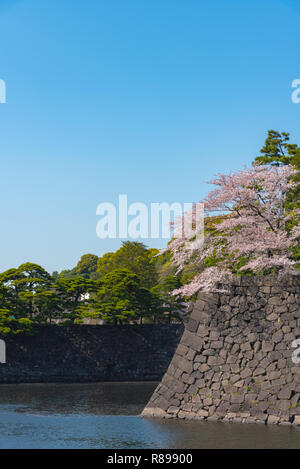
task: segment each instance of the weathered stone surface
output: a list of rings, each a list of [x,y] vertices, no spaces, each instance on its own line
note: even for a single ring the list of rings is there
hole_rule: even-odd
[[[254,369],[253,374],[253,376],[257,376],[262,375],[266,373],[266,369],[261,367],[257,367],[259,368]]]
[[[292,391],[290,386],[286,386],[279,391],[278,396],[279,399],[286,399],[286,400],[290,399],[291,395],[292,395]]]
[[[173,366],[177,366],[178,367],[183,371],[187,373],[191,373],[193,370],[193,366],[192,362],[185,358],[178,355],[176,355],[173,360]]]
[[[146,406],[141,415],[143,417],[159,418],[163,418],[166,416],[166,412],[162,409],[161,408],[156,406],[154,407],[150,407]]]
[[[190,374],[186,373],[183,373],[182,376],[182,381],[185,383],[189,384],[193,384],[195,380],[195,377]]]
[[[262,343],[262,351],[265,352],[269,352],[273,350],[274,348],[274,343],[272,342],[267,342],[263,340]]]
[[[240,374],[242,378],[245,378],[251,376],[253,372],[252,371],[250,368],[246,368],[240,373],[242,374]]]
[[[160,381],[164,375],[171,361],[183,331],[184,326],[180,324],[158,324],[124,325],[120,327],[108,325],[92,325],[92,324],[61,326],[50,324],[35,327],[35,334],[31,336],[20,334],[5,338],[6,348],[7,364],[0,364],[0,383],[80,383],[110,381]],[[175,367],[171,366],[171,373],[175,373]]]
[[[199,323],[200,322],[192,318],[191,317],[187,325],[186,326],[186,330],[189,330],[191,332],[195,332],[197,330]]]
[[[279,280],[273,276],[268,277],[240,277],[229,287],[229,294],[199,295],[196,308],[181,339],[181,343],[162,382],[163,386],[153,394],[159,396],[151,400],[151,406],[158,405],[165,411],[166,401],[170,402],[168,415],[179,418],[220,419],[236,422],[280,424],[281,425],[300,424],[300,365],[293,363],[291,342],[300,335],[300,277]],[[174,403],[178,406],[176,413]],[[169,391],[173,397],[169,398]]]
[[[267,419],[267,423],[270,424],[278,424],[280,420],[280,417],[278,416],[273,415],[269,415]]]
[[[276,321],[278,319],[278,315],[274,313],[272,313],[268,315],[266,319],[269,321]]]
[[[189,331],[185,330],[185,332],[184,332],[181,340],[181,344],[185,345],[196,351],[200,352],[202,350],[203,346],[204,343],[202,338],[193,333]]]
[[[272,341],[276,344],[280,342],[283,338],[283,332],[281,331],[277,331],[272,337]]]
[[[200,337],[205,337],[209,335],[209,331],[207,327],[202,325],[199,325],[197,332],[197,335]]]

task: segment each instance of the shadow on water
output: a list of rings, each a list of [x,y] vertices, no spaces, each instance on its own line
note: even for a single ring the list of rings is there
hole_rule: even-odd
[[[135,383],[56,384],[0,385],[0,448],[99,448],[120,449],[151,448],[155,449],[164,448],[187,449],[202,448],[300,448],[300,428],[295,428],[280,426],[270,426],[255,424],[233,424],[217,422],[204,422],[175,420],[143,419],[138,416],[147,402],[157,384],[153,382]]]
[[[66,414],[117,415],[139,415],[153,392],[158,383],[156,382],[125,382],[121,383],[115,382],[105,383],[71,384],[32,384],[0,385],[0,408],[6,404],[10,404],[17,405],[16,411],[30,413],[55,414]]]
[[[151,423],[157,432],[161,432],[165,436],[164,440],[167,442],[168,448],[210,449],[227,449],[231,448],[240,449],[265,449],[280,448],[284,449],[289,448],[300,448],[300,428],[273,425],[228,423],[216,422],[183,421],[173,420],[162,421],[157,419],[149,419],[149,423]]]

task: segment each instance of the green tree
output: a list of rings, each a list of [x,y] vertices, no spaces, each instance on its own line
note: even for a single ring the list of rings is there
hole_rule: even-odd
[[[156,261],[155,256],[159,251],[155,249],[148,249],[143,243],[127,241],[122,243],[121,247],[115,254],[115,264],[117,268],[126,268],[135,274],[136,274],[140,281],[142,286],[146,288],[150,288],[158,282],[158,275],[156,267]]]
[[[161,312],[163,313],[160,317],[167,317],[169,323],[174,319],[178,321],[182,319],[181,314],[185,308],[185,304],[182,296],[172,294],[173,291],[181,287],[182,284],[178,276],[173,275],[169,275],[159,284],[155,286],[150,291],[157,296],[161,300],[162,304]]]
[[[289,164],[299,168],[300,158],[300,149],[298,145],[289,143],[290,138],[290,134],[285,132],[280,133],[280,132],[273,130],[269,130],[266,140],[264,145],[260,151],[261,155],[255,158],[254,163],[257,164],[269,164],[273,166],[279,166]]]
[[[76,277],[76,275],[74,271],[75,267],[74,269],[65,269],[60,272],[58,276],[58,278],[66,278],[68,279]]]
[[[297,171],[293,179],[296,183],[300,183],[300,147],[296,144],[289,143],[290,139],[290,134],[286,132],[281,133],[273,130],[269,130],[267,138],[264,145],[260,151],[261,155],[255,158],[253,164],[260,164],[274,166],[292,165]],[[291,190],[287,196],[286,207],[289,210],[300,208],[300,187],[296,187],[295,189]]]
[[[35,301],[37,294],[50,285],[52,280],[51,276],[43,268],[37,264],[27,262],[21,265],[17,269],[13,268],[6,271],[0,275],[0,284],[6,288],[6,304],[10,312],[16,317],[26,317],[32,320],[37,312]]]
[[[82,256],[74,270],[75,274],[86,278],[90,278],[92,274],[96,272],[97,268],[98,256],[97,256],[93,254],[86,254]]]
[[[109,252],[103,255],[98,261],[97,270],[100,280],[108,273],[116,269],[127,269],[136,274],[140,281],[142,286],[148,289],[155,285],[158,281],[157,260],[156,255],[159,251],[155,249],[148,249],[144,244],[139,242],[125,241],[119,249],[114,253]]]
[[[135,318],[136,295],[140,286],[138,277],[127,269],[116,269],[108,273],[100,280],[96,296],[94,307],[94,313],[93,317],[99,317],[109,323],[120,324],[126,323]]]
[[[80,318],[86,317],[99,318],[105,321],[116,325],[131,322],[142,322],[143,318],[152,316],[158,309],[161,303],[159,299],[147,289],[143,287],[137,275],[125,268],[118,268],[108,273],[99,280],[97,292],[93,300],[93,311],[89,310],[83,306],[80,311]]]
[[[66,270],[61,271],[58,277],[61,278],[66,278],[68,279],[75,278],[78,276],[80,276],[88,279],[89,278],[96,280],[97,276],[97,270],[98,256],[91,254],[84,254],[80,259],[76,266],[72,269]]]
[[[97,270],[98,278],[102,278],[103,277],[108,273],[112,271],[116,268],[115,255],[116,254],[112,252],[108,252],[98,259],[97,266]]]
[[[17,318],[11,314],[11,312],[7,309],[0,309],[0,335],[5,336],[9,334],[17,334],[26,332],[27,333],[32,333],[33,327],[34,322],[28,318]]]
[[[135,319],[140,323],[146,322],[155,323],[159,322],[164,318],[164,314],[166,309],[164,304],[162,298],[153,291],[147,289],[141,286],[136,292],[135,303],[134,301]]]
[[[261,155],[254,159],[253,164],[260,164],[274,166],[290,165],[297,171],[293,179],[296,183],[300,183],[300,147],[296,144],[290,144],[290,134],[286,132],[281,133],[273,130],[269,130],[267,138],[264,145],[260,151]],[[300,184],[299,186],[291,190],[287,195],[285,206],[286,210],[290,212],[296,211],[294,220],[289,221],[286,226],[287,230],[290,230],[298,221],[296,210],[300,208]],[[296,246],[292,248],[293,253],[293,257],[296,261],[300,261],[300,246]]]
[[[175,275],[176,273],[176,267],[172,262],[172,256],[170,252],[166,251],[158,255],[155,254],[155,261],[156,269],[158,273],[158,282],[161,283],[164,279],[165,278],[171,275]]]
[[[92,295],[97,288],[96,282],[90,279],[78,276],[74,278],[63,278],[59,277],[55,280],[41,267],[36,264],[27,263],[22,265],[17,269],[10,269],[0,275],[0,308],[9,312],[8,318],[13,318],[17,320],[28,318],[32,321],[40,324],[52,322],[57,319],[60,322],[72,322],[77,316],[77,312],[79,308],[89,305],[93,301],[88,294]]]
[[[72,322],[77,319],[79,311],[83,310],[88,311],[93,302],[92,296],[94,292],[96,292],[98,285],[95,281],[78,276],[70,279],[63,278],[59,278],[53,286],[53,290],[49,292],[49,296],[45,295],[42,295],[41,301],[49,305],[49,309],[45,316],[49,316],[49,311],[53,311],[53,302],[57,312],[56,317],[64,321],[65,323]]]

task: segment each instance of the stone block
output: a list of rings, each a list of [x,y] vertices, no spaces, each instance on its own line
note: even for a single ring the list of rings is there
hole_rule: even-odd
[[[186,326],[186,330],[190,331],[191,332],[196,332],[198,328],[199,322],[199,321],[191,317],[187,325]]]
[[[234,404],[241,404],[244,400],[244,395],[242,394],[232,394],[230,400],[231,403]]]
[[[268,352],[273,351],[274,347],[274,343],[270,341],[268,342],[264,340],[262,342],[262,351],[264,352]]]
[[[173,358],[172,364],[175,366],[178,366],[182,371],[188,373],[188,374],[193,372],[193,366],[192,362],[178,355],[174,355],[176,356]]]
[[[197,332],[197,335],[201,337],[207,337],[209,335],[209,331],[207,327],[202,325],[199,325]]]
[[[278,416],[272,415],[268,415],[267,420],[267,424],[278,424],[280,420],[280,417]]]
[[[246,378],[250,376],[252,376],[252,370],[249,368],[245,368],[241,373],[241,375],[240,373],[241,378]]]
[[[179,408],[174,406],[170,406],[167,411],[168,413],[176,415],[177,413],[178,415],[179,409]]]
[[[218,341],[220,336],[220,332],[212,330],[210,333],[209,338],[212,341]]]
[[[189,348],[184,345],[181,343],[180,343],[177,348],[176,353],[182,356],[185,356],[189,349]]]
[[[294,425],[299,426],[300,426],[300,415],[295,415],[293,422]]]
[[[281,376],[281,371],[272,371],[267,374],[267,379],[272,380],[279,379]]]
[[[182,381],[185,383],[189,384],[193,384],[195,380],[195,377],[190,374],[186,373],[183,373],[182,376]]]
[[[193,361],[194,358],[196,354],[196,351],[195,351],[191,349],[190,349],[186,355],[186,359],[192,361]]]
[[[185,330],[181,340],[181,344],[185,345],[198,352],[202,351],[203,345],[204,343],[202,338],[196,335],[196,334],[189,331]]]
[[[204,388],[205,386],[205,380],[203,379],[197,379],[195,385],[199,388]]]
[[[208,417],[208,411],[203,409],[201,409],[197,412],[197,416],[205,418],[206,417]]]
[[[210,346],[211,346],[212,349],[221,349],[223,346],[223,342],[221,341],[212,341]]]
[[[281,399],[290,399],[291,395],[292,395],[292,391],[290,386],[285,386],[287,387],[283,387],[278,394],[278,398]]]
[[[283,337],[283,332],[279,331],[277,331],[272,337],[272,341],[276,344],[282,341]]]
[[[277,400],[275,404],[275,408],[279,410],[280,412],[285,414],[286,413],[288,412],[290,405],[290,401],[287,399],[283,399],[281,400]]]

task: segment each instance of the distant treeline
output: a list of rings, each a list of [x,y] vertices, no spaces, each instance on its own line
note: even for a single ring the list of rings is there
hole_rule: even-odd
[[[83,255],[76,266],[71,270],[49,273],[39,265],[27,262],[16,268],[12,268],[0,274],[0,334],[17,333],[31,330],[34,324],[47,324],[51,323],[66,324],[83,322],[84,318],[99,319],[111,324],[172,322],[180,320],[185,307],[182,297],[170,294],[196,273],[188,269],[177,276],[169,253],[157,256],[159,250],[147,248],[143,243],[126,241],[115,253],[111,252],[99,257],[93,254]]]

